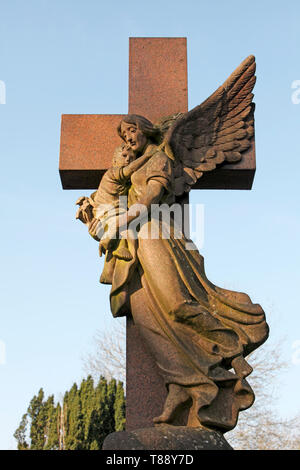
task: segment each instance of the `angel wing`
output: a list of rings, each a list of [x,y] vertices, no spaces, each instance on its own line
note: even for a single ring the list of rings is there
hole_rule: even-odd
[[[254,108],[252,91],[256,80],[255,73],[256,65],[254,56],[248,56],[220,87],[204,102],[187,113],[182,115],[167,118],[164,122],[165,129],[161,128],[164,134],[163,145],[164,150],[175,163],[175,194],[180,195],[185,191],[189,191],[191,187],[204,173],[215,169],[217,165],[226,162],[238,162],[242,157],[242,153],[250,147],[254,131],[254,125],[253,116]]]

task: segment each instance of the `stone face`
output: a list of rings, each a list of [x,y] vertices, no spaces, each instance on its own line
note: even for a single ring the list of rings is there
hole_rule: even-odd
[[[110,434],[105,440],[103,446],[103,450],[233,450],[224,437],[220,432],[208,430],[201,428],[189,428],[182,426],[175,426],[162,425],[154,427],[140,429],[130,432],[118,432]]]

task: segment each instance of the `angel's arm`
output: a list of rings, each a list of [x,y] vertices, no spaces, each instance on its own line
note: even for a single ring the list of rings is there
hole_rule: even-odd
[[[146,186],[146,189],[139,199],[126,213],[121,215],[116,218],[115,231],[114,233],[110,233],[109,236],[110,240],[106,243],[106,247],[109,249],[110,241],[116,238],[120,232],[127,229],[129,224],[138,217],[141,218],[144,216],[146,217],[150,209],[152,204],[156,204],[160,202],[165,190],[164,186],[160,182],[156,180],[149,180]]]
[[[144,154],[144,155],[135,160],[126,166],[122,168],[122,172],[124,177],[128,179],[129,178],[131,177],[134,172],[138,169],[149,159],[151,155],[149,154]]]
[[[135,218],[143,216],[147,214],[151,208],[151,204],[158,204],[161,200],[165,191],[164,187],[159,181],[155,180],[149,180],[146,186],[146,190],[135,204],[128,209],[127,213],[123,214],[118,218],[117,225],[117,229],[120,230],[125,229],[126,225],[131,223]]]
[[[103,228],[102,224],[100,220],[96,218],[93,218],[88,225],[88,230],[91,237],[95,240],[99,242],[103,233]]]

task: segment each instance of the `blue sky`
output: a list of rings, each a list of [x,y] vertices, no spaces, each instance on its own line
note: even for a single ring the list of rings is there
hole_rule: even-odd
[[[271,327],[271,341],[284,335],[284,355],[290,366],[283,379],[278,410],[284,417],[299,412],[300,365],[292,362],[293,342],[300,339],[299,292],[299,156],[300,106],[292,103],[292,82],[300,79],[300,5],[297,0],[281,1],[255,0],[248,4],[233,0],[224,1],[168,0],[147,2],[105,2],[101,0],[7,0],[0,3],[0,80],[6,84],[6,105],[0,105],[1,201],[2,205],[1,269],[1,318],[0,339],[6,346],[6,362],[0,366],[0,449],[14,448],[15,442],[12,436],[33,395],[43,386],[47,394],[63,392],[84,375],[82,357],[90,348],[96,329],[113,328],[108,301],[109,287],[98,284],[102,261],[98,259],[96,243],[88,237],[82,225],[74,219],[76,199],[85,191],[63,191],[59,180],[58,165],[61,113],[126,113],[128,101],[128,37],[133,36],[153,36],[188,37],[189,108],[199,104],[217,88],[247,55],[255,54],[257,62],[257,83],[255,88],[257,173],[252,191],[194,191],[191,201],[205,206],[205,241],[201,252],[205,256],[207,276],[218,285],[246,292],[264,307]]]

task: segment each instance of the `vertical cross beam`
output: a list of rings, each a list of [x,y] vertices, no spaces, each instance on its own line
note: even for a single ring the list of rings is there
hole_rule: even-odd
[[[129,113],[140,114],[153,121],[174,113],[187,111],[187,58],[185,38],[130,38],[129,75]],[[60,161],[59,168],[63,189],[96,189],[103,174],[111,165],[111,160],[115,147],[121,143],[116,129],[123,115],[97,115],[62,115]],[[166,393],[165,388],[154,361],[131,318],[127,318],[127,429],[130,430],[153,425],[152,418],[161,413]],[[253,139],[252,146],[244,155],[240,162],[233,164],[225,164],[216,170],[205,174],[198,182],[194,189],[251,189],[255,171],[255,148]],[[134,302],[139,303],[139,293],[135,293]],[[187,197],[178,202],[185,203],[189,202]]]
[[[139,114],[144,116],[154,122],[162,117],[181,112],[188,112],[187,79],[187,53],[186,38],[130,38],[129,47],[129,113]]]
[[[186,38],[130,38],[130,54],[129,61],[130,65],[129,84],[129,112],[143,115],[153,121],[174,113],[187,111],[187,65]],[[124,115],[114,115],[66,115],[62,116],[61,133],[60,158],[59,170],[63,189],[96,189],[104,173],[111,165],[112,156],[116,146],[120,145],[120,139],[116,131],[117,126]],[[233,164],[226,163],[216,170],[205,174],[195,185],[193,189],[251,189],[255,171],[255,147],[253,139],[251,148],[244,153],[241,161]]]
[[[153,121],[176,112],[188,112],[187,85],[187,61],[186,38],[130,38],[129,73],[129,113],[142,115]],[[146,427],[153,426],[152,418],[161,414],[166,396],[166,389],[155,362],[140,335],[137,327],[130,316],[127,320],[127,343],[126,366],[127,377],[126,392],[126,429],[131,430]],[[135,302],[139,302],[138,292],[135,296]],[[144,304],[140,303],[142,309]]]

